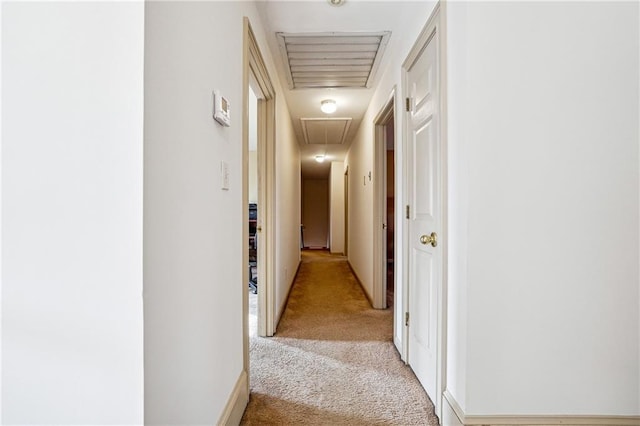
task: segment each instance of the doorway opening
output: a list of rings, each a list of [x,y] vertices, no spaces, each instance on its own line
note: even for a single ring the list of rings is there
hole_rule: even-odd
[[[396,217],[395,186],[395,88],[388,100],[375,119],[375,160],[376,174],[374,193],[374,263],[375,267],[374,280],[374,293],[373,297],[374,307],[380,309],[393,308],[396,290],[395,267],[396,252],[395,235],[395,221]]]
[[[344,254],[348,259],[349,225],[349,170],[348,165],[345,169],[344,178]]]
[[[244,225],[242,235],[243,258],[242,267],[243,359],[244,370],[241,383],[238,387],[248,402],[249,390],[249,371],[250,367],[249,342],[251,321],[255,321],[254,329],[257,336],[273,336],[275,329],[275,273],[274,269],[275,249],[275,217],[274,213],[275,191],[275,92],[250,24],[248,18],[244,18],[243,89],[242,111],[246,113],[242,121],[243,183],[243,193],[242,197]],[[255,303],[254,316],[250,315],[250,302]],[[256,298],[250,300],[250,294]]]
[[[303,227],[304,231],[303,236],[303,249],[318,249],[325,250],[329,248],[329,178],[320,179],[316,178],[303,178],[302,183],[302,211]]]
[[[259,199],[258,195],[259,191],[258,166],[258,98],[253,89],[250,85],[249,90],[249,108],[248,117],[249,127],[248,150],[248,224],[249,233],[248,246],[249,253],[248,272],[249,276],[248,280],[249,302],[249,334],[250,338],[258,334],[258,315],[259,305],[258,300],[259,270],[258,263],[261,256],[258,255],[258,230]]]
[[[247,136],[245,140],[246,190],[247,236],[244,240],[247,247],[247,275],[246,279],[249,304],[256,303],[256,334],[263,337],[274,335],[275,328],[273,321],[275,308],[274,304],[273,271],[274,250],[273,245],[274,236],[273,203],[273,140],[273,97],[260,85],[259,78],[252,70],[247,88]]]
[[[385,182],[386,201],[385,222],[387,226],[386,233],[386,283],[386,308],[393,307],[394,299],[395,267],[395,166],[395,128],[393,114],[388,123],[384,125],[386,144],[385,169],[386,177]]]

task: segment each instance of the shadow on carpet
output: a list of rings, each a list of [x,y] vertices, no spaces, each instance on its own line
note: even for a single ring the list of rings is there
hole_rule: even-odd
[[[393,310],[373,310],[343,256],[333,256],[324,251],[303,251],[303,260],[275,337],[269,338],[251,337],[250,342],[250,379],[251,395],[241,425],[438,425],[431,402],[409,367],[402,362],[392,341],[393,325]]]

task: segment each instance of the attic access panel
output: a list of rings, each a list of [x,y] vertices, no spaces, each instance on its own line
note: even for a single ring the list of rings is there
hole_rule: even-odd
[[[390,36],[390,31],[371,33],[338,33],[334,32],[324,33],[276,33],[281,52],[285,65],[290,89],[311,88],[367,88],[371,86]]]
[[[351,122],[352,118],[300,118],[304,139],[307,144],[330,145],[339,145],[344,144]]]

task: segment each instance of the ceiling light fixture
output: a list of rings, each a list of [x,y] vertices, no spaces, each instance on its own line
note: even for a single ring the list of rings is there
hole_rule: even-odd
[[[325,159],[325,155],[316,155],[315,157],[315,161],[319,163],[323,163]]]
[[[327,0],[330,5],[335,6],[340,6],[344,4],[346,0]]]
[[[328,114],[334,113],[337,110],[337,106],[335,100],[330,99],[326,99],[321,102],[321,111]]]

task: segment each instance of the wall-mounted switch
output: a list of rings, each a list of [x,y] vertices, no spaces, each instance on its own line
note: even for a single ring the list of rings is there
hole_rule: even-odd
[[[224,190],[228,190],[229,188],[229,172],[228,163],[224,161],[222,161],[220,165],[221,181],[221,189]]]
[[[221,95],[219,91],[215,89],[214,94],[214,110],[213,117],[217,122],[226,127],[230,127],[230,105],[227,99]]]

